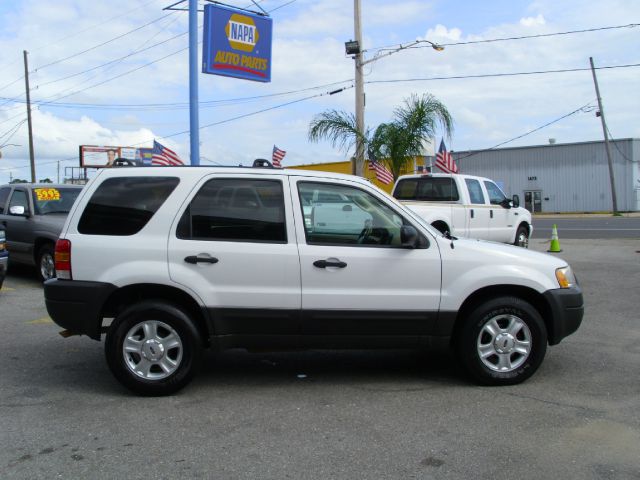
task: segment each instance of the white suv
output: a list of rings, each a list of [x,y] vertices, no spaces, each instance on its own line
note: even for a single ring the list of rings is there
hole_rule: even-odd
[[[501,385],[519,383],[533,374],[542,361],[548,344],[553,345],[579,328],[583,314],[583,295],[567,263],[552,256],[487,242],[447,238],[368,181],[354,176],[263,168],[152,167],[104,169],[85,187],[71,211],[55,249],[57,279],[45,282],[46,305],[52,319],[66,330],[63,335],[83,334],[99,341],[106,332],[106,358],[111,371],[125,386],[143,395],[171,394],[186,385],[196,372],[204,348],[288,349],[309,348],[420,348],[441,345],[453,347],[466,370],[479,383]],[[331,212],[332,228],[319,228],[313,210],[324,198],[341,198],[340,209]]]

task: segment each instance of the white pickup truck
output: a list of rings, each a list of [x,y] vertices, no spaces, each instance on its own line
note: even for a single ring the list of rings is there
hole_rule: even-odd
[[[454,174],[426,174],[424,175],[407,175],[399,177],[394,187],[392,195],[398,200],[443,233],[447,232],[456,237],[474,238],[512,244],[526,248],[532,232],[532,224],[531,213],[527,210],[519,207],[519,197],[515,194],[510,201],[493,180],[482,177]]]

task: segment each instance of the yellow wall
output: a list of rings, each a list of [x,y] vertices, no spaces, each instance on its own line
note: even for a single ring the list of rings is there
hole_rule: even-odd
[[[342,162],[319,163],[293,166],[287,166],[288,169],[299,169],[337,173],[346,174],[352,174],[352,165],[350,161],[344,161]],[[375,178],[374,172],[368,169],[368,161],[365,167],[364,176],[377,186],[390,194],[393,188],[393,183],[387,185],[380,182]],[[403,170],[400,174],[410,174],[414,173],[412,165],[411,168]],[[417,165],[424,165],[424,158],[418,156],[417,161]]]

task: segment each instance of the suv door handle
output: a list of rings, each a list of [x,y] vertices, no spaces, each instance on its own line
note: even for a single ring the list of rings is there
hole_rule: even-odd
[[[493,218],[493,210],[490,210],[490,218]]]
[[[316,260],[318,261],[313,262],[313,266],[320,268],[334,267],[341,268],[345,268],[347,265],[347,263],[340,261]]]
[[[188,256],[184,258],[184,261],[191,264],[203,263],[207,263],[212,264],[218,263],[218,259],[214,257],[209,257],[199,256],[191,255],[193,256]]]

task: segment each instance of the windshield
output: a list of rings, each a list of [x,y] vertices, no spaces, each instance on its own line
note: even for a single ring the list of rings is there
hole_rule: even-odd
[[[58,213],[68,214],[76,199],[81,191],[81,188],[49,187],[33,188],[33,200],[36,214],[44,215]]]

